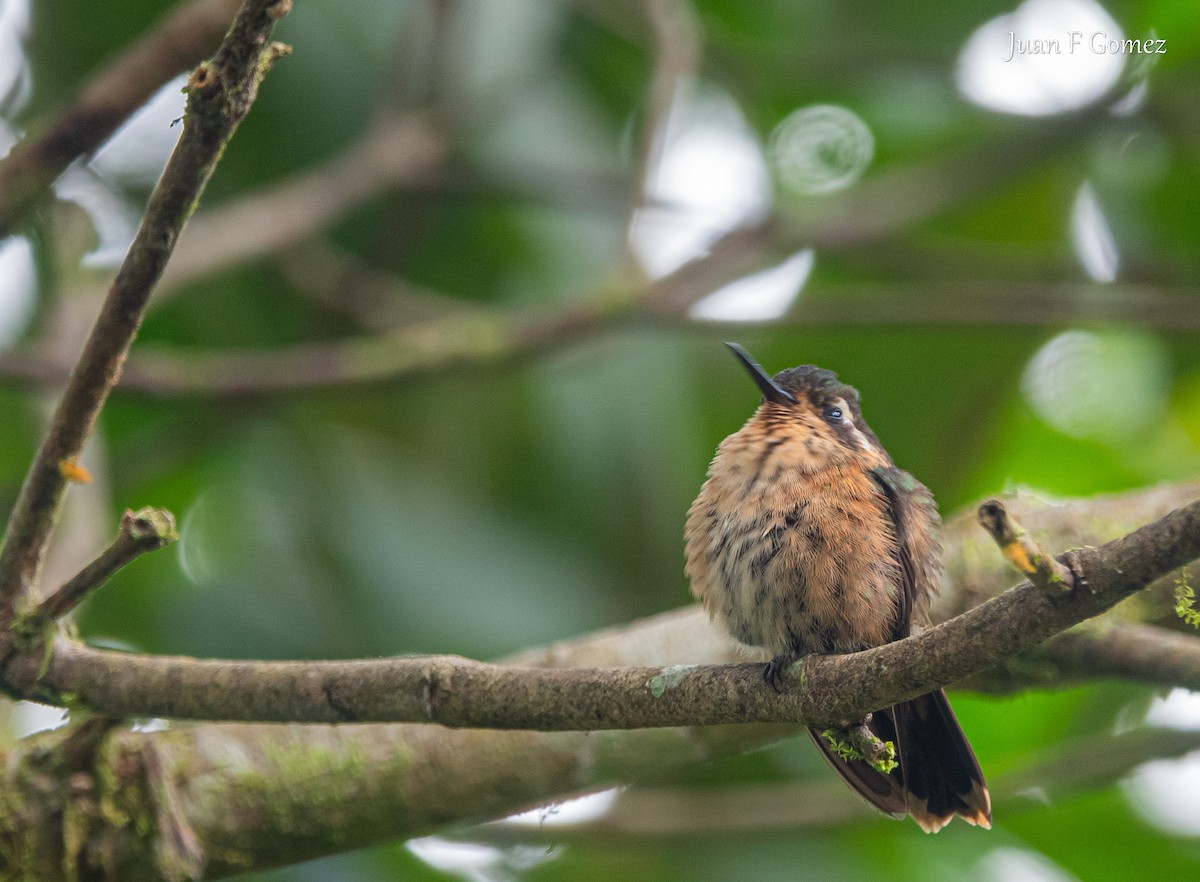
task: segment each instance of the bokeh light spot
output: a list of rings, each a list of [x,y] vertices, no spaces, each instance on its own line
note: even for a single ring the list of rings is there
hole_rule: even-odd
[[[1072,882],[1075,878],[1043,855],[1033,851],[1011,847],[1000,847],[992,850],[980,861],[978,879],[994,882]]]
[[[1200,836],[1200,752],[1194,752],[1177,759],[1163,759],[1145,763],[1138,767],[1124,783],[1124,791],[1135,811],[1146,820],[1167,833],[1186,836]]]
[[[1032,116],[1057,114],[1081,108],[1104,96],[1116,83],[1125,65],[1125,54],[1109,49],[1124,38],[1122,30],[1101,6],[1092,0],[1027,0],[1012,12],[986,21],[968,38],[959,55],[956,74],[960,92],[969,100],[989,110]]]
[[[741,225],[754,222],[766,214],[770,204],[770,188],[762,149],[734,100],[720,92],[704,92],[698,95],[680,97],[672,109],[661,156],[646,187],[652,204],[636,211],[630,234],[632,247],[647,272],[656,279],[703,254],[721,234]]]
[[[1120,263],[1117,245],[1094,189],[1090,182],[1085,181],[1078,190],[1072,209],[1070,221],[1071,237],[1079,262],[1087,274],[1093,279],[1100,282],[1112,282],[1116,278]]]
[[[0,351],[11,347],[25,330],[32,318],[36,299],[37,277],[33,248],[29,240],[22,236],[14,236],[0,242]]]
[[[874,139],[870,129],[862,119],[846,108],[834,105],[818,104],[797,110],[784,119],[776,128],[770,139],[769,153],[772,164],[782,184],[790,190],[807,195],[827,194],[842,190],[856,182],[870,163],[874,154]]]
[[[720,288],[693,305],[689,311],[691,317],[698,320],[718,322],[722,321],[741,322],[769,321],[783,316],[797,299],[813,268],[815,257],[814,249],[803,249],[776,266],[737,280]]]
[[[1148,429],[1163,418],[1170,371],[1165,350],[1158,338],[1143,332],[1116,329],[1100,333],[1069,331],[1054,337],[1033,356],[1026,369],[1022,384],[1025,396],[1039,416],[1064,434],[1116,443],[1144,436]]]

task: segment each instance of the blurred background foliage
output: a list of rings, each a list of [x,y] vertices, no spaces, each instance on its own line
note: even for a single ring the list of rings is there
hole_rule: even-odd
[[[98,482],[76,491],[62,531],[81,530],[77,560],[112,531],[121,507],[168,506],[182,518],[182,543],[121,572],[80,617],[85,638],[148,651],[246,658],[317,658],[448,652],[484,658],[673,608],[689,601],[680,559],[683,518],[717,443],[748,416],[758,396],[719,341],[738,338],[772,371],[807,361],[834,369],[863,392],[867,416],[898,462],[932,487],[946,514],[1005,487],[1027,486],[1052,497],[1096,494],[1196,475],[1200,461],[1200,350],[1196,345],[1200,225],[1200,17],[1192,0],[1043,0],[970,3],[482,0],[299,0],[276,34],[296,51],[277,66],[227,153],[196,217],[324,164],[359,142],[375,121],[419,114],[439,134],[445,155],[424,173],[344,206],[317,236],[241,265],[195,274],[152,309],[137,345],[187,355],[222,347],[277,348],[373,333],[335,288],[315,297],[288,264],[328,254],[405,291],[383,291],[384,307],[553,309],[672,270],[738,223],[779,222],[757,265],[780,273],[679,313],[649,312],[541,355],[387,382],[259,396],[116,394],[88,457]],[[1010,799],[989,835],[955,824],[935,838],[882,818],[750,834],[619,838],[579,835],[553,849],[554,830],[467,848],[399,845],[254,877],[260,879],[964,879],[1188,879],[1200,872],[1199,771],[1187,762],[1139,769],[1123,781],[1070,797]],[[176,81],[133,130],[63,178],[58,206],[42,208],[3,252],[5,345],[22,346],[61,332],[62,315],[93,308],[168,148],[181,103]],[[153,24],[165,5],[147,0],[4,0],[0,107],[5,145],[69,99],[89,73]],[[996,781],[1073,739],[1140,725],[1152,697],[1144,690],[1105,685],[1004,698],[954,697],[984,767]],[[0,499],[14,499],[40,426],[45,398],[12,381],[0,390]],[[805,742],[695,770],[687,786],[825,777]],[[1007,35],[1066,39],[1073,29],[1086,41],[1072,56],[1007,56]],[[1086,44],[1094,35],[1165,39],[1166,55],[1096,53]],[[832,107],[833,134],[781,124],[813,105]],[[646,98],[656,62],[676,81],[669,113]],[[676,35],[656,45],[650,12],[675,15]],[[77,204],[97,231],[78,240]]]

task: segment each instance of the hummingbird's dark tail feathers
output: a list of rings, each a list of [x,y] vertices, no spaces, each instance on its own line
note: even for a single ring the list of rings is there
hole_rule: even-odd
[[[868,726],[878,737],[895,744],[898,767],[889,774],[879,772],[861,760],[845,760],[837,755],[817,730],[810,730],[814,741],[831,765],[853,790],[879,811],[897,819],[910,815],[925,832],[937,832],[956,815],[973,825],[991,828],[990,798],[978,763],[941,689],[928,694],[873,714]]]
[[[990,798],[979,765],[969,744],[952,711],[944,691],[940,689],[894,707],[892,715],[896,733],[897,754],[908,799],[908,811],[925,832],[937,832],[957,814],[969,823],[987,828],[991,826]]]

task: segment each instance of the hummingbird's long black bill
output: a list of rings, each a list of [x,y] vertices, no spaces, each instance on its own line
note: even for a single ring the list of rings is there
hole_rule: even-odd
[[[796,400],[791,394],[778,385],[748,353],[745,349],[736,343],[726,342],[727,346],[747,369],[767,400],[775,403],[788,404],[795,404]]]

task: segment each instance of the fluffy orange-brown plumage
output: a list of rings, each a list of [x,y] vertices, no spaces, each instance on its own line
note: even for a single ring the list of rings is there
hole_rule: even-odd
[[[703,488],[689,510],[685,532],[688,578],[709,615],[741,643],[766,649],[777,657],[767,668],[767,680],[778,686],[783,664],[805,654],[859,651],[908,636],[913,625],[924,624],[929,600],[940,579],[939,516],[930,492],[919,481],[896,467],[862,417],[857,392],[827,371],[808,365],[769,377],[738,347],[732,347],[764,393],[764,400],[746,424],[720,444]],[[926,831],[938,830],[956,814],[973,824],[990,825],[990,803],[982,774],[941,690],[872,715],[869,727],[897,747],[899,768],[887,775],[861,761],[840,759],[819,736],[813,738],[837,771],[856,791],[883,812],[899,818],[909,813]]]

